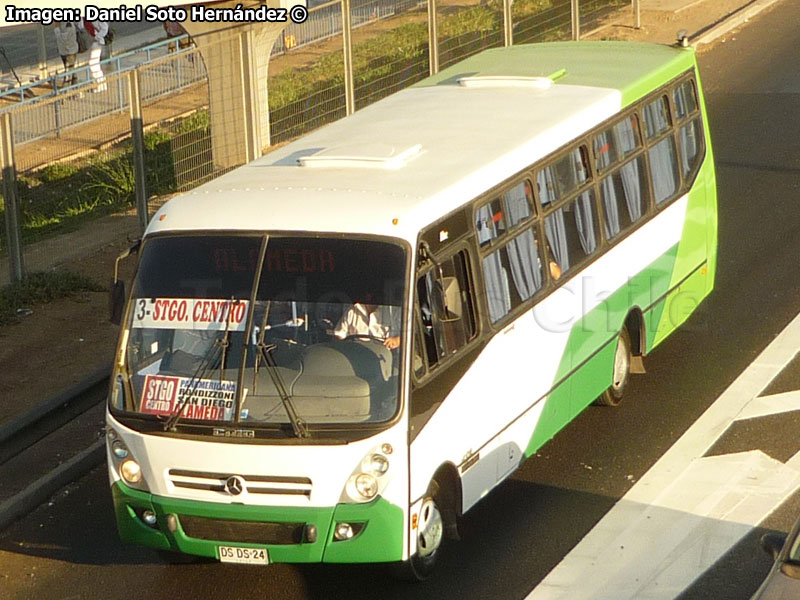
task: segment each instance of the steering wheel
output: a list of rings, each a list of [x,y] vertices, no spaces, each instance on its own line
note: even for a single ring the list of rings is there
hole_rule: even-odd
[[[345,337],[342,341],[355,340],[364,340],[377,342],[383,344],[384,340],[370,334],[353,334]]]

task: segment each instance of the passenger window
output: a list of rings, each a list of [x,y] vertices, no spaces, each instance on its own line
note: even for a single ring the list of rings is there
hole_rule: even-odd
[[[545,234],[548,247],[551,255],[559,266],[561,273],[565,273],[596,250],[598,241],[593,208],[594,200],[593,194],[590,190],[583,193],[577,198],[552,213],[545,218]]]
[[[638,119],[636,115],[631,115],[608,129],[595,136],[593,140],[593,146],[595,158],[595,166],[598,172],[602,172],[616,165],[638,149],[641,145],[638,130]]]
[[[670,136],[663,139],[654,146],[650,148],[648,152],[650,168],[650,175],[652,180],[654,197],[656,204],[660,204],[675,194],[679,185],[679,177],[675,142],[674,137]]]
[[[646,105],[643,110],[645,126],[646,138],[649,140],[668,130],[671,124],[670,122],[668,105],[666,96],[662,96],[656,100]]]
[[[704,144],[704,140],[701,117],[697,117],[679,128],[679,139],[681,151],[681,161],[683,174],[685,178],[689,178],[690,174],[694,172],[699,166]]]
[[[536,181],[542,205],[545,206],[568,195],[575,190],[588,179],[589,173],[587,154],[585,147],[581,146],[572,151],[566,156],[555,163],[537,172]]]
[[[690,115],[698,110],[698,105],[695,88],[692,80],[687,80],[675,88],[673,95],[676,111],[676,117],[680,120]]]
[[[530,298],[542,288],[543,280],[537,240],[533,228],[527,228],[504,245],[481,259],[490,318],[492,323],[497,322],[514,308]]]
[[[500,240],[505,244],[483,257],[481,262],[491,321],[495,323],[517,306],[534,295],[542,286],[541,268],[535,236],[533,229],[529,227],[510,239],[504,238]],[[476,214],[478,244],[484,248],[490,240],[501,238],[502,233],[495,233],[495,222],[508,223],[510,231],[531,219],[533,198],[530,183],[526,180],[516,185],[497,199],[480,207]],[[503,218],[496,218],[499,203],[503,212]]]
[[[417,282],[417,292],[422,328],[422,337],[428,366],[433,367],[441,360],[454,353],[474,337],[477,332],[472,288],[467,251],[462,251],[449,258],[444,260],[420,277]]]
[[[606,237],[612,239],[642,217],[647,209],[649,193],[643,157],[639,155],[600,181],[600,194],[604,210],[604,222]]]
[[[498,198],[485,205],[478,211],[476,227],[478,236],[478,241],[480,246],[484,246],[490,244],[493,240],[498,238],[504,234],[506,229],[505,224],[505,220],[501,204],[501,200]]]

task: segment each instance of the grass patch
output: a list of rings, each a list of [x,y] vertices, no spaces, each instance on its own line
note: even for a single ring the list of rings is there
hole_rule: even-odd
[[[22,282],[9,284],[0,288],[0,326],[18,322],[19,318],[16,311],[21,308],[29,308],[34,305],[50,302],[57,299],[68,297],[74,297],[82,293],[104,291],[105,287],[88,277],[66,270],[58,270],[47,272],[35,272],[25,277]]]

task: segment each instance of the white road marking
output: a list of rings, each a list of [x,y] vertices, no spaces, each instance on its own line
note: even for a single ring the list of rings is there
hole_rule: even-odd
[[[778,412],[788,406],[799,406],[800,394],[796,392],[761,398],[756,398],[792,359],[800,348],[800,318],[799,314],[659,460],[547,576],[528,596],[529,600],[578,599],[670,599],[676,597],[788,497],[800,487],[800,452],[784,464],[757,451],[702,458],[733,421]]]
[[[777,414],[785,412],[800,410],[800,391],[790,391],[768,396],[763,396],[755,398],[743,408],[742,412],[737,416],[736,420],[742,420],[755,418]]]

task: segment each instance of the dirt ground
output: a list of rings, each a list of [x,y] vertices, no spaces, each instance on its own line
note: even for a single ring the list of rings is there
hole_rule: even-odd
[[[108,322],[108,306],[107,293],[95,292],[42,305],[28,306],[33,312],[17,324],[0,327],[0,426],[112,361],[119,329]],[[608,19],[607,26],[593,33],[591,37],[602,39],[650,40],[671,44],[678,29],[686,28],[691,34],[717,22],[726,15],[747,4],[749,0],[705,0],[692,4],[678,13],[654,10],[642,10],[642,28],[637,30],[632,27],[632,14],[628,8]],[[86,249],[80,258],[66,264],[69,268],[90,276],[102,283],[110,282],[113,272],[114,259],[128,243],[123,236],[117,241]],[[130,263],[124,271],[129,273]]]

